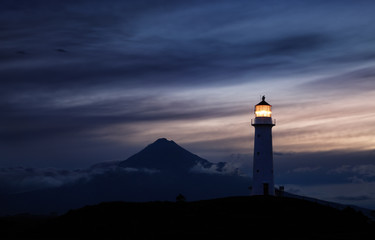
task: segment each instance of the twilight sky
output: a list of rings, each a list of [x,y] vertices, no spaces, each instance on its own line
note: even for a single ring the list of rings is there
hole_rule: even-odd
[[[250,1],[246,0],[216,1],[174,1],[68,0],[62,1],[40,0],[3,0],[0,10],[0,167],[28,166],[43,168],[51,167],[71,169],[86,167],[97,162],[125,159],[160,137],[171,139],[192,152],[211,161],[227,161],[247,172],[251,166],[254,130],[249,124],[253,114],[253,106],[259,102],[261,95],[266,94],[266,101],[273,105],[273,117],[278,121],[273,131],[276,181],[297,193],[353,202],[363,206],[375,206],[375,26],[375,1],[350,0],[330,1]]]

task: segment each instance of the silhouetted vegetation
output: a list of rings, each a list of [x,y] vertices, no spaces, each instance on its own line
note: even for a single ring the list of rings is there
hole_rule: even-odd
[[[186,197],[180,193],[178,196],[177,194],[176,201],[177,202],[181,203],[186,201]]]
[[[95,238],[102,238],[139,239],[157,237],[161,239],[169,238],[194,237],[226,238],[231,239],[235,236],[245,236],[250,239],[259,235],[269,239],[352,239],[371,238],[375,237],[374,230],[374,223],[369,221],[366,217],[352,209],[346,209],[342,211],[315,203],[302,200],[288,198],[266,197],[234,197],[201,201],[180,203],[172,202],[149,202],[145,203],[115,202],[109,202],[70,211],[59,217],[40,219],[36,221],[30,217],[17,219],[9,217],[1,219],[1,225],[2,239],[23,237],[32,238],[76,238],[80,239]]]

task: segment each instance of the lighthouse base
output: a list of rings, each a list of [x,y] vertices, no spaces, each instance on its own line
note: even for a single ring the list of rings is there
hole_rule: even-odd
[[[256,124],[252,126],[256,127],[255,128],[254,145],[253,168],[252,193],[252,195],[275,195],[274,184],[273,157],[272,140],[272,124]]]
[[[250,188],[251,190],[251,194],[252,196],[261,195],[267,195],[274,196],[275,194],[275,189],[273,185],[268,183],[263,183],[261,184],[257,184],[255,187],[254,185]]]

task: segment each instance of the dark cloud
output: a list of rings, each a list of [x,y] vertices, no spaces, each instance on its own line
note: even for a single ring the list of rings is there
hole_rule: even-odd
[[[307,30],[299,33],[287,31],[280,35],[262,36],[259,38],[249,38],[249,34],[257,34],[257,32],[244,33],[244,39],[235,39],[228,34],[219,38],[216,33],[208,33],[220,29],[225,25],[235,27],[243,21],[252,21],[259,22],[264,17],[260,12],[269,12],[259,4],[246,4],[242,1],[231,4],[221,2],[216,6],[192,3],[188,5],[179,2],[165,1],[151,4],[145,1],[122,3],[114,0],[110,6],[97,1],[91,2],[85,1],[69,2],[62,4],[40,1],[31,8],[29,2],[18,6],[8,3],[10,10],[8,15],[16,14],[20,18],[6,18],[8,28],[2,33],[9,36],[9,43],[12,47],[4,48],[2,56],[8,62],[2,71],[3,91],[8,93],[20,88],[32,90],[43,89],[51,91],[112,86],[124,87],[144,85],[153,86],[194,86],[205,84],[233,84],[233,81],[241,82],[240,77],[246,74],[253,76],[276,74],[283,72],[294,72],[297,66],[300,72],[316,59],[310,53],[326,46],[330,38],[324,33],[318,33]],[[28,52],[27,57],[17,56],[16,51]],[[56,49],[64,49],[67,55],[57,54]],[[22,71],[16,71],[12,66],[21,67]],[[257,10],[252,10],[250,15],[245,13],[258,6]],[[234,16],[228,9],[238,12]],[[163,34],[165,26],[169,35]],[[206,25],[204,29],[193,27]],[[29,14],[23,14],[27,9]],[[172,13],[166,15],[165,11]]]
[[[300,153],[291,153],[283,155],[274,155],[274,161],[276,178],[280,184],[296,184],[300,185],[323,184],[349,183],[354,182],[353,176],[354,176],[365,181],[374,181],[374,166],[372,163],[372,159],[375,153],[374,151],[343,152],[337,151],[330,151],[328,152]]]
[[[322,36],[314,34],[306,34],[277,39],[267,42],[254,42],[237,44],[222,42],[212,39],[193,40],[189,43],[182,43],[175,40],[165,39],[158,39],[157,44],[168,46],[162,49],[154,48],[147,50],[140,49],[133,53],[127,53],[128,47],[137,49],[138,43],[127,43],[123,52],[114,49],[106,50],[100,49],[89,51],[80,49],[64,50],[64,56],[55,54],[52,49],[25,57],[19,58],[12,57],[14,63],[8,62],[1,73],[2,79],[3,91],[13,92],[17,89],[23,89],[28,92],[35,90],[59,91],[69,89],[90,89],[94,87],[107,87],[115,86],[124,88],[142,85],[150,87],[155,86],[181,86],[204,85],[216,83],[225,84],[234,84],[225,80],[229,78],[234,79],[244,74],[250,74],[257,75],[267,70],[274,74],[292,69],[296,64],[294,60],[279,59],[279,56],[290,56],[307,53],[320,45]],[[24,66],[22,71],[15,71],[15,64]],[[145,46],[152,45],[152,42],[144,42]]]
[[[352,151],[348,152],[343,150],[343,151],[335,150],[337,151],[325,151],[301,153],[291,153],[281,156],[276,156],[278,160],[275,161],[276,164],[280,164],[280,169],[286,170],[295,169],[289,164],[294,164],[298,163],[298,167],[307,167],[314,168],[318,166],[324,166],[328,169],[335,169],[344,165],[353,165],[353,163],[357,163],[354,165],[367,165],[372,163],[372,159],[375,153],[375,151],[371,150],[363,151]]]
[[[375,165],[371,164],[363,164],[360,162],[357,163],[352,165],[345,164],[338,167],[330,171],[330,174],[334,176],[340,176],[340,177],[344,176],[350,181],[354,183],[358,183],[371,182],[375,181]]]
[[[46,188],[52,188],[81,181],[87,181],[96,176],[102,174],[112,171],[124,170],[116,165],[120,162],[114,161],[111,162],[105,162],[96,164],[88,168],[71,170],[66,169],[52,168],[18,167],[0,168],[0,195],[7,194],[11,194],[36,190]]]
[[[350,201],[361,201],[370,200],[374,199],[370,196],[366,195],[360,195],[358,196],[338,196],[334,199],[341,201],[339,200]]]
[[[0,168],[0,177],[1,181],[0,190],[0,195],[5,194],[21,192],[29,191],[43,188],[56,187],[60,186],[67,183],[76,181],[85,178],[89,175],[78,170],[77,171],[61,170],[53,168],[38,169],[36,168],[12,167],[14,168]]]
[[[316,33],[307,33],[299,35],[298,34],[289,36],[282,37],[278,39],[270,40],[263,43],[259,43],[260,47],[259,53],[255,55],[260,57],[263,56],[272,55],[270,56],[284,55],[288,56],[295,55],[312,52],[317,49],[322,48],[330,42],[326,35]]]
[[[23,141],[33,141],[46,138],[74,137],[87,134],[101,128],[109,127],[118,124],[124,124],[140,122],[149,122],[179,120],[200,119],[212,118],[231,115],[240,113],[246,110],[242,107],[224,106],[211,107],[201,106],[198,99],[190,99],[186,101],[176,100],[166,100],[165,98],[156,96],[146,96],[142,97],[126,97],[116,98],[111,100],[107,99],[102,101],[98,100],[77,106],[60,106],[48,105],[48,101],[53,101],[47,97],[44,101],[47,101],[46,106],[38,106],[39,101],[33,102],[33,99],[15,104],[4,104],[0,106],[1,111],[6,114],[0,121],[2,128],[2,140],[3,144],[17,144]]]
[[[375,89],[375,83],[374,85],[375,77],[375,67],[363,67],[357,70],[347,71],[346,73],[342,73],[335,76],[319,79],[300,85],[300,87],[312,89],[322,91],[347,91],[353,93],[372,91]]]

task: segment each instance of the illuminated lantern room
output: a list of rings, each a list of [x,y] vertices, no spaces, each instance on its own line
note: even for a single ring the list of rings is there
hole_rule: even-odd
[[[256,105],[255,106],[255,117],[272,117],[272,113],[271,108],[272,106],[265,101],[265,96],[263,96],[262,99],[262,101]]]

